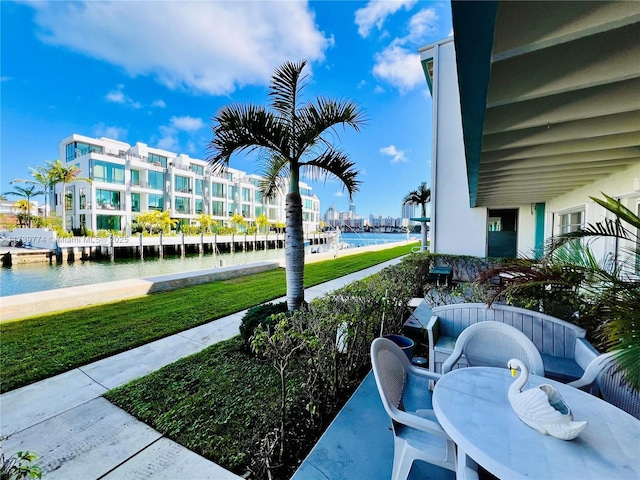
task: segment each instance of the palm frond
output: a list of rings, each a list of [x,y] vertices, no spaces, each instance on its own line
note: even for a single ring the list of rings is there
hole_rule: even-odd
[[[219,172],[228,166],[229,159],[233,154],[245,151],[249,152],[259,149],[265,149],[275,153],[288,154],[290,139],[288,130],[279,117],[274,115],[261,106],[250,104],[236,104],[223,107],[213,120],[214,124],[212,125],[213,137],[206,148],[211,152],[207,160],[211,163],[213,172]]]
[[[306,75],[302,75],[302,71],[307,64],[306,60],[302,60],[296,63],[292,62],[286,62],[275,70],[270,85],[271,107],[281,115],[285,119],[292,121],[297,114],[296,110],[298,101],[305,86]]]
[[[357,178],[359,172],[355,169],[355,165],[344,152],[333,147],[329,147],[321,154],[311,159],[299,164],[305,172],[308,175],[315,180],[325,180],[330,177],[338,178],[343,184],[349,195],[350,200],[358,190],[361,182]]]
[[[262,162],[263,167],[261,170],[260,174],[263,178],[260,183],[259,191],[263,198],[270,199],[274,198],[278,192],[283,192],[285,184],[285,179],[289,177],[289,160],[279,155],[270,155],[267,159]]]
[[[346,100],[332,100],[320,96],[315,99],[315,103],[309,103],[298,109],[296,113],[296,125],[297,147],[296,151],[302,154],[320,142],[324,143],[329,146],[328,142],[324,141],[323,136],[329,129],[337,135],[336,127],[340,124],[351,127],[357,132],[366,125],[367,120],[364,111],[354,102]]]

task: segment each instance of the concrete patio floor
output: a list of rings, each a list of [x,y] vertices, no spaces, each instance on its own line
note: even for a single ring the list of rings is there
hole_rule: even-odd
[[[37,463],[42,469],[44,479],[144,479],[148,478],[173,480],[186,478],[223,480],[241,478],[179,445],[102,398],[103,393],[216,343],[237,335],[243,311],[177,334],[0,395],[0,434],[3,438],[2,450],[8,454],[27,450],[36,452],[40,458]],[[401,261],[396,259],[305,290],[305,300],[310,300],[357,280],[375,273],[387,266]],[[371,477],[327,477],[332,478],[388,478],[388,475]]]

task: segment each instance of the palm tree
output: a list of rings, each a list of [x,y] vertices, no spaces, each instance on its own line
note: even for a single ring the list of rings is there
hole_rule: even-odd
[[[60,160],[56,160],[48,163],[47,178],[49,178],[52,185],[54,186],[60,183],[62,184],[62,213],[61,217],[62,221],[62,228],[66,231],[66,192],[65,190],[66,184],[79,181],[91,182],[90,178],[81,177],[79,176],[81,172],[80,168],[75,165],[64,165]]]
[[[426,219],[426,204],[431,201],[431,190],[425,185],[427,184],[423,182],[417,189],[410,192],[405,196],[404,201],[405,204],[413,205],[421,207],[421,218]],[[427,231],[426,220],[421,222],[421,251],[425,251],[427,248]]]
[[[5,192],[4,195],[13,195],[23,197],[27,203],[28,207],[26,210],[27,225],[30,229],[31,225],[31,205],[30,201],[32,197],[44,194],[44,191],[40,190],[36,190],[36,185],[31,185],[27,187],[14,186],[14,190],[9,192]],[[12,185],[21,180],[17,179],[10,182]]]
[[[302,73],[307,62],[303,60],[297,63],[287,62],[275,70],[270,85],[270,109],[254,104],[234,104],[223,107],[213,119],[213,138],[209,144],[211,154],[209,159],[215,170],[221,171],[227,167],[233,153],[258,151],[264,178],[260,188],[262,198],[271,198],[288,183],[288,192],[286,196],[286,224],[285,253],[287,300],[289,310],[299,309],[304,300],[304,253],[302,211],[302,203],[299,186],[301,175],[308,172],[314,179],[337,178],[342,182],[351,199],[359,187],[358,172],[346,153],[331,144],[331,134],[336,134],[336,127],[340,124],[351,127],[357,132],[365,123],[364,114],[354,102],[346,100],[334,100],[319,96],[312,102],[302,103],[301,99],[307,76]]]

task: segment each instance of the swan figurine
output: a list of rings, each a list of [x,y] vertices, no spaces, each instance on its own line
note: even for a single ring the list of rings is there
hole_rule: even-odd
[[[520,377],[516,379],[510,387],[508,393],[508,399],[516,415],[527,425],[542,433],[564,440],[571,440],[577,437],[587,424],[586,421],[573,422],[573,416],[569,407],[565,402],[556,388],[548,384],[543,384],[539,386],[522,391],[522,389],[528,380],[529,374],[527,367],[519,359],[510,359],[507,365],[514,377],[519,369],[521,373]]]

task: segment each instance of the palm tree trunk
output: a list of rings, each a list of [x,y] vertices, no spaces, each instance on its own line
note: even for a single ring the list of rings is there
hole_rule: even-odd
[[[285,246],[286,283],[287,287],[287,304],[290,311],[299,309],[304,301],[304,245],[302,215],[302,200],[300,194],[295,192],[289,192],[286,197],[286,223]]]

